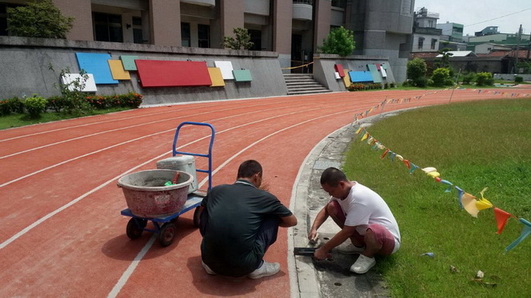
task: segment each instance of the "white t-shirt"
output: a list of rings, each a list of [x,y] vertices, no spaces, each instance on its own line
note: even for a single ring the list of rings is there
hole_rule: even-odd
[[[360,235],[364,235],[369,224],[379,224],[387,228],[390,233],[395,237],[395,247],[394,251],[398,250],[400,243],[400,234],[397,222],[385,201],[377,193],[365,186],[353,181],[354,185],[351,189],[349,195],[343,200],[334,197],[331,199],[338,201],[346,217],[345,224],[347,226],[356,226],[356,229]]]

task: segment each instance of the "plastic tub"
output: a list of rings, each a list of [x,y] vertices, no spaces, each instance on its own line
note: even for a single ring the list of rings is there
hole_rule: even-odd
[[[186,172],[166,169],[157,169],[137,172],[123,176],[118,181],[118,186],[122,188],[128,207],[133,215],[140,217],[152,218],[157,217],[164,217],[176,213],[182,209],[187,199],[189,185],[193,182],[193,177]],[[176,184],[167,186],[163,185],[168,181],[172,181],[178,171],[179,177]]]

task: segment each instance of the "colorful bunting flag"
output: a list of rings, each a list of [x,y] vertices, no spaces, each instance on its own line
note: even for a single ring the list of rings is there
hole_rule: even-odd
[[[515,247],[531,234],[531,222],[528,221],[522,218],[519,218],[520,221],[524,226],[520,235],[517,239],[504,249],[507,252]]]
[[[470,194],[465,192],[461,198],[461,203],[464,208],[468,213],[474,217],[476,217],[479,212],[478,208],[476,206],[476,197]]]
[[[503,210],[496,207],[494,207],[494,211],[495,217],[497,224],[497,234],[501,234],[508,220],[512,215],[509,213]]]

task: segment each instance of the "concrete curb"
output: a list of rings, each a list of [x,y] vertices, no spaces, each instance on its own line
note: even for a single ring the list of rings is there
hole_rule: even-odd
[[[309,246],[307,235],[314,218],[328,199],[320,188],[318,180],[322,171],[331,166],[341,168],[344,162],[344,153],[354,138],[356,128],[351,123],[329,134],[315,146],[302,163],[295,181],[290,202],[290,208],[299,219],[298,226],[288,229],[288,264],[290,277],[291,297],[309,298],[318,297],[335,297],[339,296],[362,297],[388,296],[387,292],[380,276],[370,272],[364,275],[356,275],[347,271],[353,261],[352,256],[343,255],[335,250],[331,251],[335,261],[326,263],[325,261],[315,263],[312,258],[305,256],[296,256],[291,253],[294,247],[305,247]],[[327,240],[340,230],[331,220],[327,220],[319,229],[320,237],[319,241]],[[366,127],[379,120],[383,117],[389,117],[407,109],[366,117],[358,122],[361,126]],[[333,283],[336,287],[329,287],[331,279],[342,281]],[[338,287],[342,285],[346,287]]]

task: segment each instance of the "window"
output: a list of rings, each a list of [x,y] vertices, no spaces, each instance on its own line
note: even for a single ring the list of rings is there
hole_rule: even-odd
[[[251,42],[253,42],[253,46],[249,49],[252,50],[258,51],[262,50],[261,43],[261,31],[259,30],[255,30],[249,29],[248,32],[251,38],[250,39]]]
[[[432,50],[436,49],[437,39],[431,39],[431,48]]]
[[[190,24],[188,23],[181,23],[181,45],[184,47],[190,47],[191,45],[191,41]]]
[[[108,14],[104,13],[93,13],[94,35],[94,39],[97,41],[123,42],[122,21],[121,15]]]
[[[423,37],[419,37],[418,42],[418,49],[423,49],[423,45],[424,41],[425,38]]]
[[[142,29],[142,18],[138,17],[134,17],[132,18],[133,28],[133,33],[134,43],[140,43],[138,44],[144,43]]]
[[[209,48],[210,46],[210,26],[208,25],[198,24],[198,47],[201,48]]]
[[[331,6],[333,7],[346,8],[346,2],[348,1],[344,0],[334,0],[330,1],[332,2]]]

